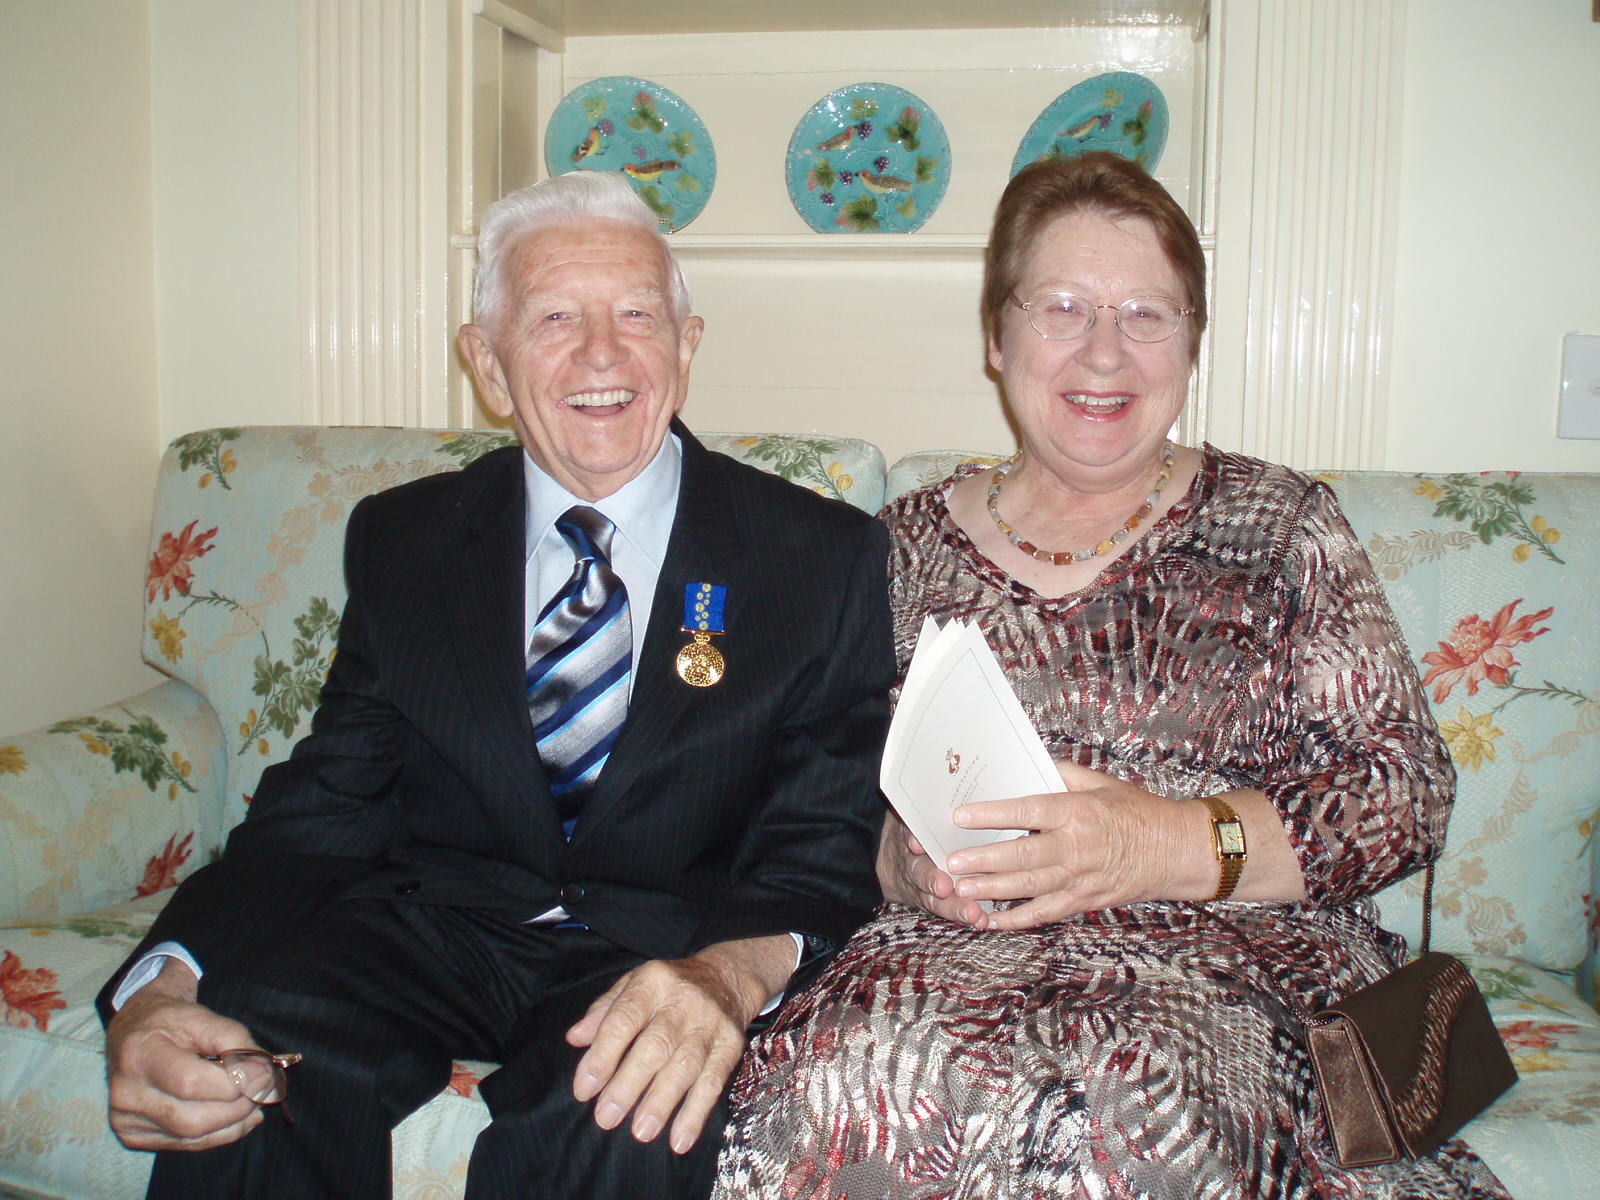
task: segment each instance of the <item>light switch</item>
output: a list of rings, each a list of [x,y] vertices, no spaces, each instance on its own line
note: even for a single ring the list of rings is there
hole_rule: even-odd
[[[1558,437],[1576,439],[1600,439],[1600,336],[1572,333],[1564,337],[1563,344],[1561,388],[1558,411]]]

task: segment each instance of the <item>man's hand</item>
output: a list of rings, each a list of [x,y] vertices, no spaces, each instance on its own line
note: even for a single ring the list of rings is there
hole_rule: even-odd
[[[578,1101],[596,1100],[595,1121],[604,1129],[616,1128],[632,1109],[631,1134],[641,1142],[652,1141],[671,1120],[670,1146],[675,1153],[685,1154],[698,1139],[744,1049],[746,1026],[789,979],[795,960],[794,940],[786,934],[716,944],[684,959],[649,961],[618,979],[565,1035],[570,1045],[589,1048],[577,1065],[573,1090]]]
[[[932,861],[921,844],[894,813],[890,812],[886,816],[879,846],[877,872],[881,890],[887,900],[923,909],[951,921],[976,926],[985,914],[978,900],[958,896],[955,881]]]
[[[135,1150],[201,1150],[235,1141],[258,1125],[263,1118],[256,1104],[243,1096],[224,1070],[200,1056],[256,1046],[247,1028],[196,1003],[197,980],[191,970],[177,959],[168,959],[159,975],[132,996],[108,1025],[106,1046],[109,1082],[109,1120],[113,1131],[124,1145]]]

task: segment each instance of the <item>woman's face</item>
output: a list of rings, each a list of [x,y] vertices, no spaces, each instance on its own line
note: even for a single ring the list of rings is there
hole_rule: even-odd
[[[1121,332],[1110,309],[1097,309],[1095,323],[1085,335],[1070,341],[1051,341],[1037,335],[1023,310],[1008,304],[1000,320],[1000,344],[989,343],[989,362],[1002,375],[1009,404],[1022,432],[1025,455],[1069,485],[1105,491],[1151,468],[1187,396],[1192,332],[1186,320],[1170,339],[1152,344],[1134,341]],[[1139,218],[1117,220],[1082,211],[1055,218],[1038,233],[1014,296],[1021,302],[1052,292],[1070,292],[1094,304],[1119,305],[1129,299],[1163,297],[1186,304],[1187,300],[1149,222]]]

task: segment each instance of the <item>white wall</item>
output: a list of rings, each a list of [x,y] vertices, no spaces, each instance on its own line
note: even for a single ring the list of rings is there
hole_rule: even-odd
[[[1401,189],[1388,438],[1388,465],[1407,470],[1600,470],[1600,442],[1555,438],[1561,338],[1570,331],[1600,334],[1600,24],[1591,21],[1590,0],[1408,0]]]
[[[161,433],[163,444],[182,433],[213,425],[305,422],[302,379],[305,340],[301,326],[298,146],[298,5],[287,0],[150,0],[151,103],[153,132],[149,148],[154,190],[154,230],[160,359]]]
[[[159,679],[139,658],[142,588],[151,497],[159,454],[149,141],[150,86],[146,3],[93,0],[0,0],[0,315],[0,361],[7,365],[0,387],[0,507],[4,565],[0,577],[0,733],[19,731],[118,699]]]

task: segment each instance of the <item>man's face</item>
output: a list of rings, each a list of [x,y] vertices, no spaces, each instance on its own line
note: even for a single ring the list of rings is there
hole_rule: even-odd
[[[690,364],[704,326],[698,316],[680,320],[673,308],[668,261],[658,241],[642,228],[615,222],[547,226],[522,236],[506,250],[504,304],[492,326],[464,325],[457,340],[485,403],[497,416],[512,418],[524,448],[541,468],[580,499],[597,500],[618,490],[651,462],[686,394]]]

